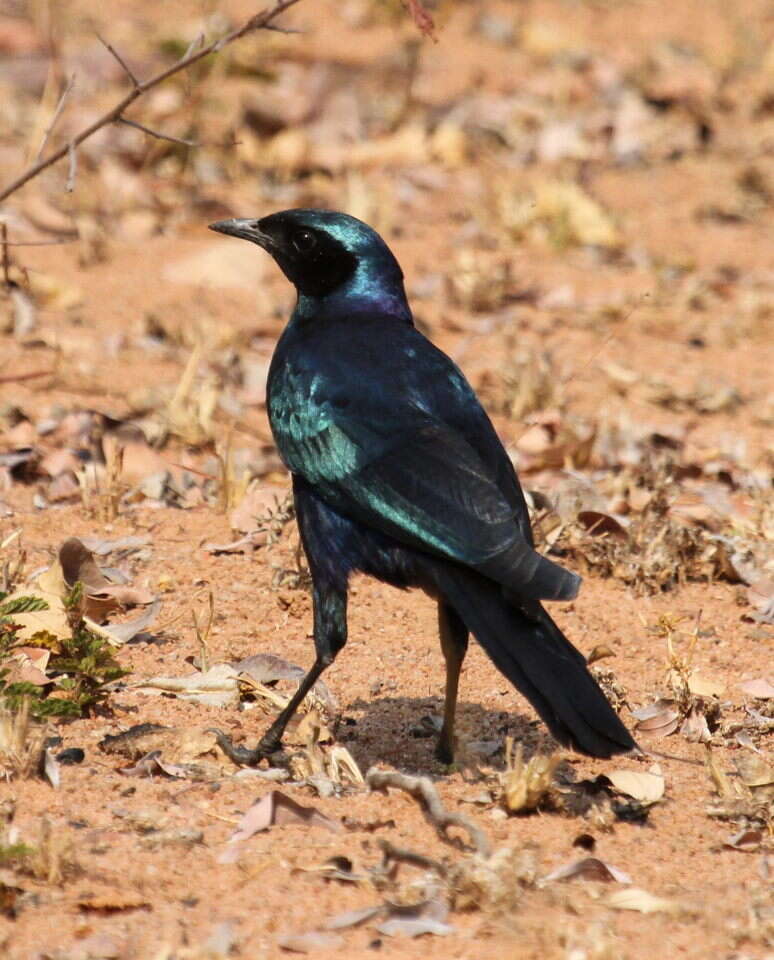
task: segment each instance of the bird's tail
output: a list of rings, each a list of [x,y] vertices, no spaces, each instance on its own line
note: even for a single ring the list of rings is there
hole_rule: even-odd
[[[588,755],[607,758],[615,754],[637,749],[637,745],[613,709],[588,669],[584,658],[568,640],[542,607],[535,602],[534,617],[508,602],[498,584],[470,570],[440,564],[434,567],[433,578],[439,591],[455,610],[501,672],[530,702],[558,741]]]

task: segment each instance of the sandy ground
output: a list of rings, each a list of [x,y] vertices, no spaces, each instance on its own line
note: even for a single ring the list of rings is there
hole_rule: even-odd
[[[273,545],[245,554],[212,554],[204,546],[240,538],[223,497],[239,502],[243,475],[259,490],[290,486],[272,448],[262,397],[262,374],[293,300],[284,278],[261,252],[207,233],[211,219],[313,204],[347,209],[378,226],[401,261],[418,322],[479,387],[528,488],[552,496],[571,482],[586,482],[625,523],[637,513],[614,484],[631,467],[625,452],[657,434],[683,467],[675,505],[702,506],[688,522],[705,531],[749,538],[761,576],[770,562],[774,341],[774,20],[765,2],[443,3],[436,12],[438,43],[423,39],[398,5],[303,2],[283,20],[302,35],[259,34],[227,49],[201,73],[155,91],[132,115],[146,124],[205,144],[191,152],[114,124],[83,148],[74,193],[62,192],[66,169],[53,169],[5,202],[11,239],[79,238],[60,246],[15,248],[14,262],[50,282],[35,294],[36,325],[17,332],[7,294],[0,366],[0,451],[99,449],[106,435],[126,445],[119,495],[164,468],[195,491],[175,504],[143,493],[125,495],[111,512],[105,487],[57,501],[44,470],[23,481],[4,471],[0,541],[20,530],[3,552],[25,548],[25,578],[50,562],[67,537],[148,535],[149,545],[121,562],[137,586],[163,597],[154,629],[116,653],[129,673],[96,716],[52,725],[49,733],[86,752],[82,764],[62,767],[58,790],[42,779],[10,779],[0,790],[13,835],[34,848],[47,821],[65,848],[61,883],[1,869],[0,946],[9,959],[276,957],[284,935],[320,930],[330,916],[398,897],[411,901],[421,870],[403,865],[392,887],[376,889],[381,838],[461,869],[471,852],[443,841],[410,797],[343,784],[330,797],[292,781],[277,788],[345,825],[341,833],[297,824],[275,826],[243,843],[237,863],[219,862],[237,821],[273,785],[224,773],[201,780],[121,772],[131,761],[98,748],[103,737],[142,723],[225,730],[250,745],[268,724],[265,711],[209,706],[141,693],[131,685],[141,677],[188,674],[200,652],[191,614],[204,621],[211,590],[215,613],[207,647],[212,662],[270,652],[305,667],[312,663],[311,604],[303,584],[277,570],[296,566],[292,523]],[[439,714],[444,676],[433,605],[426,597],[357,578],[350,602],[350,643],[324,678],[342,709],[335,735],[364,773],[373,765],[431,777],[445,806],[476,821],[495,851],[512,850],[532,867],[504,871],[507,899],[451,911],[447,936],[391,937],[369,925],[340,931],[341,943],[306,945],[317,956],[616,958],[677,957],[763,960],[774,955],[771,822],[710,817],[715,794],[700,741],[641,736],[644,745],[690,762],[657,758],[667,791],[640,819],[574,815],[549,803],[532,814],[507,816],[498,800],[474,802],[499,781],[506,736],[523,741],[528,756],[551,751],[551,738],[474,644],[463,670],[458,734],[463,764],[447,770],[435,761],[421,718]],[[604,643],[615,655],[605,661],[635,709],[668,690],[664,622],[675,623],[675,644],[697,672],[723,687],[712,755],[735,783],[739,756],[771,757],[771,735],[758,728],[739,737],[728,725],[771,708],[739,686],[772,675],[772,626],[754,619],[746,588],[708,563],[705,576],[660,591],[588,569],[579,599],[551,611],[584,655]],[[93,33],[98,29],[146,77],[204,30],[214,36],[254,11],[246,2],[124,3],[120,23],[96,3],[76,0],[57,6],[18,3],[0,17],[1,77],[8,133],[0,135],[2,182],[21,169],[56,100],[56,79],[76,70],[77,87],[58,134],[65,137],[116,100],[126,82]],[[645,772],[655,760],[604,762],[567,754],[556,775],[564,787],[622,768]],[[590,855],[627,873],[630,885],[583,879],[545,882],[552,870]],[[558,463],[547,463],[545,435],[536,430],[596,430],[596,453],[584,461],[573,442]],[[608,897],[628,885],[662,898],[654,913],[615,909]],[[549,371],[529,392],[532,410],[512,412],[525,366]],[[317,869],[331,857],[349,857],[358,883],[326,878]],[[170,400],[193,356],[194,382],[175,418]],[[746,826],[760,833],[748,851],[723,845]],[[550,200],[555,184],[575,184],[584,199]],[[707,505],[720,487],[731,507],[718,518]],[[55,69],[47,85],[49,27],[55,39]],[[224,486],[216,465],[229,456],[234,473]],[[490,758],[474,754],[481,740],[498,744]],[[211,418],[201,411],[207,395],[218,402]],[[85,429],[64,419],[88,412]]]

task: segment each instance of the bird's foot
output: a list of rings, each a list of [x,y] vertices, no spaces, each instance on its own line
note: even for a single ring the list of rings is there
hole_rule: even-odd
[[[453,745],[444,738],[440,738],[438,742],[434,754],[435,758],[441,763],[448,766],[454,763],[454,754]]]
[[[243,766],[256,766],[263,758],[269,758],[274,754],[281,752],[281,741],[275,738],[265,737],[261,739],[256,747],[251,750],[245,747],[236,745],[222,730],[211,728],[206,732],[212,732],[215,736],[219,747],[233,762]]]

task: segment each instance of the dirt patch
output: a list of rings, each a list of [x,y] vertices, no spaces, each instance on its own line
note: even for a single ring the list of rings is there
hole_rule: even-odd
[[[112,655],[126,672],[88,716],[48,720],[55,774],[7,779],[0,800],[0,945],[10,959],[274,957],[295,949],[317,954],[465,957],[647,958],[660,943],[673,955],[764,958],[774,945],[771,899],[771,677],[774,518],[772,514],[774,131],[774,22],[763,0],[710,10],[705,3],[441,4],[435,12],[437,44],[424,40],[399,4],[301,2],[282,22],[304,32],[251,36],[138,102],[131,115],[149,127],[202,144],[192,149],[114,123],[80,148],[73,192],[64,191],[69,165],[55,166],[2,206],[10,240],[68,240],[60,246],[11,247],[10,274],[0,276],[0,566],[4,592],[29,590],[68,538],[142,539],[94,559],[126,578],[141,605],[127,614],[87,609],[97,629],[138,616],[158,598],[160,613]],[[551,609],[646,748],[674,755],[610,763],[562,755],[533,813],[508,810],[530,759],[552,753],[547,731],[475,646],[462,671],[458,767],[443,768],[432,757],[444,678],[433,603],[358,577],[351,590],[348,646],[323,678],[338,706],[316,700],[291,735],[293,760],[279,780],[240,777],[206,732],[217,727],[252,747],[294,682],[221,674],[208,699],[147,691],[140,680],[196,675],[267,652],[305,668],[312,662],[311,605],[283,470],[272,444],[263,401],[268,360],[294,298],[268,257],[206,232],[208,221],[312,204],[340,208],[373,223],[400,258],[418,325],[459,363],[483,397],[529,491],[540,545],[586,577],[578,601]],[[92,2],[16,5],[0,17],[0,166],[8,179],[35,154],[69,74],[77,78],[50,142],[64,142],[126,90],[126,75],[95,37],[95,27],[143,77],[185,52],[201,30],[211,39],[256,11],[240,0],[203,12],[201,3],[129,4],[118,24]],[[374,766],[430,778],[443,808],[480,828],[492,855],[476,853],[464,828],[442,837],[420,803],[401,790],[370,791],[356,779]],[[103,748],[106,740],[143,723],[172,729],[136,731],[137,752]],[[65,680],[37,654],[22,665],[67,696]],[[251,808],[275,789],[291,800],[268,823]],[[505,749],[510,738],[524,746],[521,760]]]

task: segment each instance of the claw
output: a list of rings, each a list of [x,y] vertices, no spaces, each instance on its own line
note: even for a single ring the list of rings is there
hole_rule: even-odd
[[[220,748],[233,762],[243,766],[256,766],[259,762],[277,751],[279,744],[265,744],[262,739],[255,749],[250,750],[245,747],[235,745],[231,739],[221,730],[214,728],[210,728],[206,731],[213,733]]]

